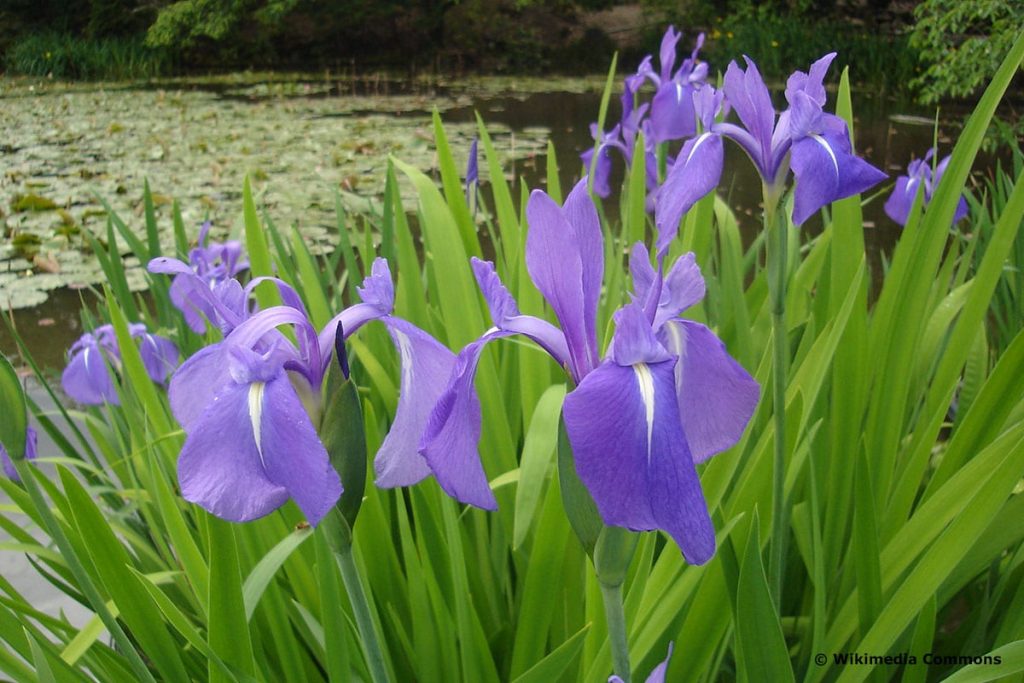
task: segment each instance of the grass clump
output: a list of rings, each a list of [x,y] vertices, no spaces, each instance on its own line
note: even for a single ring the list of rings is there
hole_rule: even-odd
[[[28,34],[13,44],[5,56],[5,67],[13,74],[74,80],[122,80],[152,78],[170,73],[172,69],[171,53],[167,50],[146,45],[140,37],[92,39],[54,32]]]

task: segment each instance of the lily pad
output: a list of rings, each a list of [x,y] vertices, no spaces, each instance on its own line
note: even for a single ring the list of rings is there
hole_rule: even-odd
[[[26,194],[16,194],[12,199],[10,203],[11,210],[15,213],[29,211],[35,212],[56,210],[58,206],[54,201],[45,197],[30,192]],[[30,188],[32,184],[26,183]]]
[[[474,80],[463,86],[417,83],[392,95],[393,80],[356,81],[333,77],[318,82],[306,76],[242,74],[189,80],[166,80],[150,85],[45,83],[14,80],[0,82],[0,139],[12,141],[4,150],[4,175],[0,184],[0,204],[13,210],[4,220],[8,234],[20,234],[41,252],[49,269],[56,257],[60,276],[68,285],[97,283],[102,278],[81,231],[105,239],[107,217],[99,200],[101,196],[131,228],[143,232],[145,223],[141,198],[143,183],[147,178],[152,189],[162,245],[174,250],[170,198],[178,200],[185,224],[193,234],[206,218],[214,222],[216,236],[241,232],[241,186],[248,173],[261,205],[280,226],[297,227],[314,253],[330,252],[336,245],[334,195],[339,192],[347,211],[356,213],[378,209],[389,156],[393,155],[425,171],[436,171],[437,162],[429,111],[487,109],[476,93],[530,92],[543,87],[544,83]],[[506,169],[516,161],[544,153],[548,129],[514,130],[496,124],[489,129]],[[464,163],[477,128],[471,116],[445,125],[454,157]],[[21,282],[33,263],[22,258],[25,268],[13,268],[11,260],[27,255],[0,239],[0,272],[19,272],[19,293],[32,288]],[[37,304],[38,295],[11,295],[9,284],[0,285],[0,302],[20,307]],[[402,175],[399,188],[410,210],[415,193]],[[63,253],[76,250],[83,259],[69,270]],[[559,81],[548,88],[593,86]],[[141,276],[130,275],[131,286],[146,286]],[[481,164],[482,181],[487,182],[486,164]]]

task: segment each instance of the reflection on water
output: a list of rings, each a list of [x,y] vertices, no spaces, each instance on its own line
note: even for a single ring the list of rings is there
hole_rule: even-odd
[[[592,144],[588,125],[596,118],[601,95],[591,89],[580,92],[531,92],[513,96],[497,95],[485,88],[458,99],[443,113],[446,124],[472,124],[478,111],[487,122],[509,127],[514,134],[540,127],[548,128],[558,158],[562,187],[567,188],[580,175],[579,153]],[[925,112],[862,93],[854,93],[857,152],[894,177],[901,172],[912,157],[922,155],[932,143],[934,129]],[[91,298],[90,292],[58,290],[40,307],[14,312],[15,324],[38,362],[45,367],[61,367],[65,350],[81,333],[79,315],[82,297]],[[759,229],[760,179],[737,146],[727,143],[726,168],[720,190],[736,209],[744,239],[749,243]],[[864,210],[866,244],[876,285],[881,274],[881,255],[890,252],[899,234],[899,228],[886,217],[881,207],[891,184],[882,185],[881,196],[869,198]],[[528,188],[543,187],[546,164],[545,154],[532,152],[515,163],[514,173]],[[337,100],[339,111],[354,112],[350,102],[335,90],[287,93],[288,97]],[[258,90],[243,97],[227,89],[218,95],[235,107],[248,100],[256,107],[265,93]],[[6,327],[0,325],[0,351],[12,354],[16,348]],[[952,144],[940,128],[940,153],[948,153]],[[812,234],[821,229],[820,218],[815,218],[803,229]],[[608,120],[617,118],[618,99],[613,97]],[[605,207],[607,216],[617,216],[617,207],[610,204]],[[622,160],[616,164],[616,183],[622,178]],[[266,96],[282,96],[271,88]],[[275,181],[272,175],[266,181],[272,187]],[[389,92],[404,92],[399,86]],[[426,113],[419,114],[428,123]]]
[[[74,290],[65,288],[52,292],[46,302],[36,307],[5,312],[5,316],[12,316],[15,328],[34,359],[43,368],[62,368],[65,361],[65,351],[82,334],[80,313],[83,303],[97,300],[94,294],[86,290]],[[0,350],[12,358],[16,365],[20,365],[17,346],[7,326],[0,324]]]

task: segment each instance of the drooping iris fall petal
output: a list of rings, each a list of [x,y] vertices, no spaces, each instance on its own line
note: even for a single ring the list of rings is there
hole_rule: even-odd
[[[864,191],[885,179],[886,175],[853,153],[844,122],[829,115],[829,122],[820,133],[813,133],[794,141],[791,150],[791,165],[797,182],[794,194],[793,222],[799,225],[824,206],[835,201]]]
[[[649,325],[645,342],[640,334],[631,339],[616,332],[615,359],[605,361],[566,396],[563,412],[578,474],[591,494],[605,523],[639,531],[663,529],[674,539],[690,564],[703,564],[713,555],[715,546],[714,531],[679,416],[673,369],[676,360],[663,351],[657,353]],[[617,323],[631,326],[647,321],[637,305],[625,306]]]
[[[385,322],[399,354],[401,371],[399,400],[395,419],[375,458],[374,465],[377,485],[383,488],[412,485],[431,474],[431,468],[418,451],[419,442],[433,407],[441,395],[455,364],[455,355],[432,337],[413,325],[396,318],[389,318]]]
[[[890,218],[901,225],[906,225],[917,192],[921,191],[923,195],[921,207],[927,207],[950,161],[950,155],[944,158],[935,166],[934,173],[929,162],[936,150],[932,147],[923,159],[915,159],[910,162],[906,174],[898,177],[893,190],[884,207],[887,214]],[[965,196],[961,194],[954,213],[953,225],[968,215],[968,206]]]
[[[683,215],[698,201],[714,190],[720,180],[724,162],[724,150],[721,136],[711,131],[707,131],[685,143],[657,196],[655,207],[655,218],[658,229],[657,249],[663,253],[675,238]]]
[[[488,342],[513,333],[497,331],[487,334],[463,348],[458,355],[448,384],[432,411],[418,448],[445,492],[460,501],[488,510],[497,509],[497,504],[477,452],[481,429],[481,408],[472,384],[480,355]]]
[[[250,351],[243,350],[233,355],[232,362],[245,364],[241,367],[233,366],[231,381],[222,387],[191,425],[178,461],[178,474],[183,498],[200,505],[218,517],[239,523],[267,515],[292,497],[311,523],[316,524],[336,502],[342,493],[341,483],[308,415],[281,366]]]
[[[105,403],[120,404],[109,363],[112,359],[112,351],[98,344],[89,343],[71,356],[62,374],[61,383],[64,392],[75,401],[83,405],[101,405]]]
[[[704,462],[713,455],[733,446],[739,441],[757,405],[760,394],[759,385],[728,353],[724,345],[710,329],[698,322],[676,319],[666,323],[658,337],[667,349],[679,358],[674,371],[681,420],[688,445],[696,463]]]

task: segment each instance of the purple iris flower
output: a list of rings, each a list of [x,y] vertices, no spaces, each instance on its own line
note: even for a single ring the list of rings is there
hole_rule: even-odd
[[[632,144],[626,144],[622,139],[622,124],[617,125],[609,132],[599,131],[596,122],[590,125],[591,133],[596,142],[595,146],[588,149],[580,155],[581,160],[588,173],[594,178],[593,190],[599,197],[606,198],[611,194],[610,180],[612,169],[612,158],[611,153],[613,149],[618,150],[628,162],[632,156]],[[639,112],[647,107],[644,105]]]
[[[4,446],[0,442],[0,463],[4,472],[8,478],[16,482],[20,482],[20,477]],[[34,460],[37,455],[37,433],[30,425],[26,430],[26,438],[24,456],[25,460]]]
[[[694,93],[694,107],[705,131],[685,146],[659,194],[656,207],[656,220],[664,246],[674,237],[683,214],[716,186],[722,170],[721,138],[726,136],[739,144],[753,162],[764,182],[767,201],[777,201],[791,165],[795,178],[793,222],[800,225],[826,204],[864,191],[884,179],[886,175],[853,153],[846,124],[842,119],[824,112],[826,97],[823,79],[836,53],[830,53],[812,64],[808,73],[797,71],[788,79],[785,95],[789,106],[777,119],[768,90],[753,61],[746,57],[746,71],[732,61],[725,74],[723,89],[728,105],[707,85]],[[714,120],[718,110],[729,106],[735,109],[743,126]]]
[[[653,210],[653,195],[658,187],[658,173],[657,150],[651,134],[651,120],[644,118],[649,106],[647,102],[635,109],[608,133],[599,131],[596,123],[591,125],[591,133],[597,144],[580,155],[582,163],[593,179],[593,190],[598,197],[607,198],[611,193],[610,181],[612,170],[612,150],[618,150],[628,167],[632,162],[637,134],[640,130],[644,131],[646,184],[649,193],[647,205],[649,211]],[[673,162],[673,157],[667,156],[668,168]],[[592,163],[596,152],[597,160]]]
[[[120,370],[121,357],[113,327],[109,324],[105,324],[88,333],[83,334],[68,351],[68,363],[63,372],[61,381],[64,392],[76,402],[85,405],[120,404],[111,370]],[[163,337],[150,333],[144,324],[134,323],[129,325],[129,333],[139,344],[139,352],[147,373],[153,381],[161,384],[165,382],[178,364],[179,352],[174,343]]]
[[[581,153],[581,159],[593,178],[593,189],[598,196],[605,198],[610,195],[610,179],[613,148],[621,152],[627,165],[631,163],[637,131],[644,130],[646,148],[647,186],[652,192],[657,189],[657,163],[656,148],[659,143],[690,137],[696,132],[694,107],[692,97],[694,90],[704,83],[707,73],[707,64],[699,61],[698,54],[703,45],[704,35],[700,33],[694,50],[675,71],[676,47],[681,34],[671,25],[663,37],[659,54],[660,73],[652,67],[652,56],[646,56],[635,74],[626,77],[622,97],[622,118],[620,123],[607,133],[598,130],[596,124],[591,124],[591,133],[597,145]],[[639,92],[645,81],[649,81],[655,86],[655,94],[651,102],[638,105],[636,101]],[[596,153],[598,158],[592,167],[591,162]]]
[[[169,257],[161,257],[151,260],[148,266],[149,272],[175,275],[169,291],[170,297],[175,306],[181,310],[190,329],[199,334],[205,332],[207,320],[214,323],[226,334],[249,315],[245,307],[247,298],[235,276],[250,266],[244,258],[242,243],[233,240],[222,243],[208,243],[210,223],[206,221],[201,228],[197,247],[189,252],[189,263]]]
[[[673,651],[673,643],[669,643],[668,652],[666,658],[653,669],[645,681],[645,683],[665,683],[668,665],[670,659]],[[617,675],[613,675],[608,679],[608,683],[624,683],[622,678]]]
[[[424,425],[454,365],[455,356],[424,331],[392,315],[394,292],[387,261],[378,258],[359,291],[362,301],[340,312],[317,333],[298,295],[286,284],[277,280],[284,304],[260,311],[238,325],[222,342],[204,348],[184,363],[171,380],[169,395],[171,408],[187,435],[177,464],[182,497],[225,519],[241,522],[267,515],[292,497],[312,525],[320,521],[341,496],[342,484],[316,431],[321,417],[322,384],[335,350],[339,325],[344,339],[373,319],[385,323],[399,353],[401,364],[401,388],[395,420],[375,459],[377,485],[384,487],[411,485],[430,474],[430,469],[415,449]],[[293,327],[297,345],[276,329],[285,324]]]
[[[927,206],[947,167],[951,157],[947,156],[940,161],[935,168],[934,173],[930,162],[936,152],[933,148],[928,151],[923,159],[913,159],[908,166],[907,174],[898,177],[892,193],[884,207],[887,214],[890,218],[901,225],[906,224],[916,193],[921,189],[923,196],[922,207]],[[954,214],[953,225],[968,215],[967,199],[961,194]]]
[[[684,59],[678,71],[672,72],[676,58],[676,45],[681,35],[670,26],[663,38],[660,53],[661,75],[654,74],[649,57],[643,61],[637,73],[654,83],[656,91],[651,103],[651,136],[655,144],[694,136],[697,129],[692,97],[694,90],[704,84],[708,69],[707,64],[699,61],[698,55],[704,41],[704,33],[699,35],[691,56]]]
[[[522,313],[490,263],[473,259],[473,268],[496,326],[460,351],[453,374],[427,425],[420,448],[444,489],[459,500],[492,510],[496,505],[476,452],[481,426],[480,406],[472,386],[479,355],[488,341],[521,333],[532,339],[566,369],[576,386],[565,398],[563,413],[579,476],[591,494],[605,523],[635,530],[663,529],[671,535],[690,563],[705,563],[714,552],[714,533],[694,465],[737,442],[758,400],[759,386],[726,352],[723,345],[706,326],[676,317],[704,296],[704,282],[691,254],[677,260],[666,278],[652,267],[643,246],[634,247],[632,267],[637,290],[634,300],[616,313],[616,331],[606,357],[601,359],[595,324],[604,268],[604,245],[599,220],[584,177],[560,207],[542,191],[534,191],[528,203],[527,268],[534,283],[551,306],[561,327]]]

